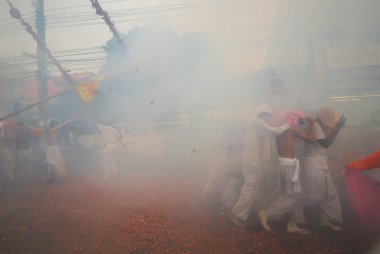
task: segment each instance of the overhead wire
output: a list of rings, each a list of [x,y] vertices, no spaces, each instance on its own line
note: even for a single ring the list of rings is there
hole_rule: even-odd
[[[286,22],[277,24],[272,26],[273,22],[268,21],[267,26],[261,26],[261,28],[256,24],[247,30],[242,30],[238,33],[233,29],[222,31],[219,38],[230,39],[234,39],[235,42],[230,42],[230,49],[235,50],[243,50],[263,47],[277,41],[291,39],[292,36],[298,39],[309,39],[314,37],[323,35],[323,31],[318,31],[321,26],[334,24],[339,25],[344,24],[349,17],[335,16],[330,19],[326,18],[313,22],[313,24],[290,24]],[[191,8],[191,4],[184,5],[178,4],[167,4],[169,5],[130,9],[122,9],[109,12],[115,20],[115,22],[130,22],[161,18],[170,18],[182,16],[211,14],[213,12],[193,12],[183,14],[148,17],[143,17],[146,15],[169,12],[171,11],[188,10]],[[62,7],[53,9],[47,10],[48,29],[63,28],[71,28],[88,25],[97,25],[102,23],[95,15],[84,12],[65,14],[49,14],[49,10],[58,12],[63,10],[71,9],[75,7]],[[96,52],[79,53],[64,53],[60,56],[79,56],[85,54],[90,55]],[[117,0],[115,1],[104,1],[104,3],[115,3],[124,1]],[[197,1],[198,3],[203,4],[211,1]],[[8,34],[18,33],[11,29]],[[139,18],[124,18],[126,17],[143,16]],[[86,6],[89,5],[78,5],[74,8]],[[0,38],[3,36],[0,31]],[[102,54],[101,50],[97,53]],[[3,30],[7,32],[8,30]]]
[[[98,69],[100,65],[104,62],[106,58],[106,54],[101,47],[89,47],[89,48],[54,51],[53,54],[60,58],[60,62],[64,63],[70,70],[84,68]],[[19,68],[32,68],[36,69],[37,65],[37,55],[35,60],[29,60],[30,56],[16,56],[12,57],[0,58],[0,62],[5,62]]]
[[[62,17],[63,20],[61,21],[65,23],[65,26],[51,26],[51,28],[57,27],[58,28],[66,27],[66,28],[71,26],[66,24],[73,22],[78,22],[78,20],[74,20],[71,18],[66,18],[69,17],[71,16],[67,16],[65,19],[65,17]],[[115,11],[115,14],[112,14],[117,16],[116,13],[118,13],[123,16],[128,13],[130,14],[134,12],[132,11],[127,9],[125,10],[121,10]],[[138,19],[129,19],[119,20],[115,19],[116,21],[114,22],[129,22],[134,21],[145,20],[148,18],[142,18]],[[95,23],[85,23],[80,25],[91,25],[100,24],[101,22],[99,21]],[[83,19],[84,16],[80,19],[86,22],[90,21],[86,18]],[[170,7],[176,6],[181,6],[181,5],[176,4],[178,5],[168,5],[163,7],[165,7],[169,6]],[[154,10],[155,7],[147,7],[149,8],[145,8],[146,9]],[[64,9],[66,8],[58,8],[54,10]],[[176,16],[171,16],[173,17],[177,17],[182,15],[174,15]],[[144,10],[144,8],[142,8],[140,10],[136,10],[139,11]],[[94,17],[93,20],[96,21],[96,17]],[[109,1],[112,2],[120,2],[118,1]],[[204,3],[204,1],[197,1],[200,2]],[[49,22],[50,25],[50,23],[54,24],[54,22]],[[158,7],[158,9],[160,8],[164,8],[162,7]],[[166,18],[169,16],[163,16]],[[77,27],[78,25],[79,24],[74,25]],[[186,14],[189,15],[193,15],[191,14]],[[186,5],[182,5],[182,6],[186,6]],[[186,7],[190,6],[191,5],[187,5],[188,6]],[[156,18],[158,17],[153,17]]]

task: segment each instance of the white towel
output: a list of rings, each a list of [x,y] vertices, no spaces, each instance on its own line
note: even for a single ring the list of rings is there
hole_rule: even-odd
[[[295,168],[293,173],[292,180],[291,180],[293,184],[293,189],[295,193],[299,193],[301,192],[301,188],[299,174],[300,168],[299,164],[299,160],[295,158],[294,159],[279,157],[279,164],[282,165],[286,166],[293,167]]]

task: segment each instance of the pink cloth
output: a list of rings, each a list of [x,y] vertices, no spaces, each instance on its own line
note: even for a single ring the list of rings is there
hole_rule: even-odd
[[[298,124],[299,120],[305,118],[306,116],[306,114],[305,113],[300,111],[295,110],[291,112],[290,112],[288,116],[287,123],[289,125],[293,127],[298,126]]]
[[[345,180],[348,192],[350,199],[352,205],[356,216],[362,228],[374,233],[380,233],[380,185],[374,181],[367,177],[355,171],[349,170],[345,176]]]
[[[269,120],[269,124],[273,126],[280,126],[286,124],[290,125],[291,126],[297,126],[298,124],[298,120],[306,117],[305,113],[301,111],[294,110],[289,113],[288,113],[282,109],[277,107],[272,107],[272,115],[270,119]]]

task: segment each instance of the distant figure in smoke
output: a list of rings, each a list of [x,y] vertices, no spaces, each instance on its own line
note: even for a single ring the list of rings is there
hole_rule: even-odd
[[[219,207],[219,211],[223,214],[230,212],[238,199],[240,195],[241,188],[244,183],[243,173],[242,171],[241,162],[243,146],[242,142],[243,136],[238,134],[235,140],[230,148],[228,152],[227,169],[227,180],[225,185],[222,191],[220,201]]]
[[[103,178],[107,178],[111,176],[117,175],[117,169],[114,156],[117,145],[121,143],[122,136],[120,134],[115,128],[114,129],[110,123],[108,126],[100,125],[98,124],[97,126],[103,137],[103,141],[104,141],[102,149],[102,155],[103,163],[102,161],[103,169]]]
[[[46,157],[46,161],[48,164],[48,178],[47,183],[61,182],[67,180],[67,174],[66,167],[64,161],[58,142],[57,134],[58,130],[73,121],[75,119],[70,119],[59,125],[57,121],[51,121],[47,129],[48,140],[48,144]]]
[[[242,140],[240,132],[235,129],[228,128],[221,132],[221,137],[216,144],[213,153],[208,156],[209,160],[209,164],[207,166],[210,172],[208,179],[202,191],[202,201],[209,206],[217,206],[221,214],[225,214],[230,210],[231,210],[237,199],[240,193],[242,177],[241,166],[241,147]]]
[[[201,196],[203,204],[213,207],[219,205],[220,197],[225,183],[227,179],[227,168],[229,157],[229,155],[233,145],[230,137],[232,132],[230,129],[225,129],[223,128],[219,130],[214,130],[219,134],[213,149],[211,153],[208,154],[208,161],[207,166],[209,173],[207,181],[203,188]]]
[[[265,209],[259,211],[259,215],[261,223],[264,229],[271,231],[271,227],[267,224],[269,220],[278,220],[285,214],[291,212],[288,224],[287,225],[287,231],[291,233],[309,234],[309,231],[300,225],[305,224],[305,219],[303,215],[302,202],[303,195],[301,191],[299,160],[295,158],[294,150],[296,138],[298,138],[306,142],[314,142],[314,122],[311,117],[307,117],[301,112],[295,111],[290,114],[290,116],[287,123],[293,127],[276,137],[276,141],[279,158],[279,181],[281,194]],[[304,125],[306,120],[308,123],[308,128],[305,134],[300,128],[300,125]]]
[[[231,221],[237,226],[242,228],[246,227],[246,222],[250,214],[255,202],[257,193],[259,189],[259,184],[261,177],[261,164],[263,149],[263,137],[268,136],[268,137],[275,136],[282,133],[291,127],[286,124],[279,127],[272,127],[267,122],[271,116],[272,110],[270,106],[266,104],[262,104],[257,110],[254,116],[250,120],[246,128],[244,141],[243,142],[243,152],[241,161],[244,180],[244,184],[241,190],[239,198],[233,207],[230,216]]]
[[[25,179],[23,180],[28,180],[30,177],[32,172],[33,164],[34,159],[31,145],[31,141],[39,139],[43,134],[43,129],[39,128],[35,128],[20,122],[16,124],[15,129],[16,138],[15,140],[16,162],[16,166],[15,164],[17,176]]]
[[[341,231],[342,219],[342,215],[340,198],[329,171],[327,162],[328,158],[327,154],[327,150],[334,141],[340,130],[345,125],[346,119],[343,114],[340,118],[333,109],[329,107],[322,107],[316,114],[315,123],[315,137],[316,141],[312,143],[306,143],[304,149],[304,160],[305,176],[306,196],[305,205],[310,204],[319,204],[322,209],[322,212],[320,216],[318,226],[327,228],[336,231]]]
[[[14,127],[13,129],[15,123],[11,121],[0,122],[0,166],[1,170],[0,175],[1,182],[0,183],[4,188],[8,187],[10,183],[14,180],[15,176],[15,157],[14,144],[15,138]]]

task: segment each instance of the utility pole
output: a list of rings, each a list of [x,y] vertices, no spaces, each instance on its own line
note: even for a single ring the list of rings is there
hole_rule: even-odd
[[[39,100],[42,100],[48,97],[47,74],[47,66],[46,51],[45,32],[46,26],[45,22],[44,7],[44,0],[36,0],[36,7],[35,14],[36,24],[37,36],[41,43],[37,47],[38,65],[37,76],[38,82]],[[49,116],[49,108],[47,103],[42,103],[39,107],[39,116],[41,120],[46,121]]]

